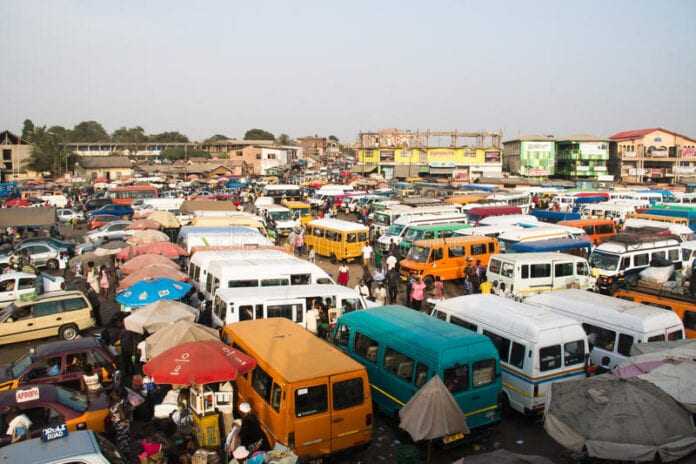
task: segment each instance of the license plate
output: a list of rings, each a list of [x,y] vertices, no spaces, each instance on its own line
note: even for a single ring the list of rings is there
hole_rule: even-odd
[[[464,434],[462,433],[458,433],[456,434],[450,435],[443,438],[443,444],[447,444],[460,440],[464,438]]]

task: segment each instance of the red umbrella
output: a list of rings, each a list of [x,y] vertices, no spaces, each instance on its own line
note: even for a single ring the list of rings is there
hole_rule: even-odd
[[[31,204],[27,199],[19,198],[15,198],[7,201],[6,204],[7,207],[27,207],[31,205]]]
[[[164,256],[155,254],[142,254],[127,261],[121,266],[121,270],[126,274],[130,274],[153,264],[157,264],[170,267],[175,270],[179,270],[179,266],[170,259]]]
[[[158,278],[167,278],[178,281],[188,281],[189,279],[188,275],[169,265],[159,264],[153,264],[142,268],[141,268],[126,276],[119,284],[119,290],[127,288],[142,280]]]
[[[224,382],[236,379],[237,375],[246,373],[255,367],[256,361],[247,355],[219,341],[210,340],[184,343],[168,350],[151,359],[143,368],[145,374],[149,376],[158,384],[188,385],[203,385],[213,383]]]
[[[145,219],[141,219],[135,221],[128,226],[127,229],[132,230],[142,230],[151,229],[156,230],[160,229],[160,224],[156,221]]]
[[[120,259],[126,259],[138,256],[138,255],[149,254],[161,255],[170,258],[175,258],[187,255],[186,250],[179,246],[170,242],[156,242],[147,244],[126,248],[120,251],[117,257]]]

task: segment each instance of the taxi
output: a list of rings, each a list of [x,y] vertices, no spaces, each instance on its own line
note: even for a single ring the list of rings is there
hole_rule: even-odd
[[[80,431],[73,433],[55,433],[56,427],[42,431],[42,438],[37,438],[16,443],[0,448],[0,462],[9,463],[29,462],[33,464],[62,464],[69,463],[92,464],[126,464],[125,459],[114,445],[103,437],[91,431]]]

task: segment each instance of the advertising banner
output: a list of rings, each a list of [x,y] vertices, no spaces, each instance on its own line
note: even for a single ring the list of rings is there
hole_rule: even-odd
[[[608,144],[604,142],[584,142],[579,144],[580,152],[584,155],[608,155]]]

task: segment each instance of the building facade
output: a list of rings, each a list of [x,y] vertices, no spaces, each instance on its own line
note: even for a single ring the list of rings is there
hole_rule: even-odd
[[[0,174],[3,181],[21,180],[36,177],[37,173],[29,170],[27,166],[30,160],[32,147],[29,143],[10,131],[6,130],[0,133],[0,152],[2,155],[2,165],[0,165]]]
[[[613,180],[613,176],[608,174],[607,164],[609,157],[609,141],[592,135],[576,135],[565,137],[559,137],[556,141],[556,166],[555,175],[569,179],[609,181]]]
[[[131,177],[133,174],[133,164],[129,158],[124,156],[111,156],[107,157],[82,157],[78,159],[75,165],[75,175],[87,180],[93,180],[97,178],[104,178],[108,181],[116,180]]]
[[[265,141],[261,140],[237,140],[232,139],[228,140],[217,141],[202,145],[201,149],[217,156],[233,160],[243,161],[248,168],[250,175],[266,175],[269,171],[292,163],[303,158],[303,152],[302,147],[292,145],[286,146],[280,145],[276,145],[274,141],[270,140]]]
[[[554,137],[549,136],[531,135],[509,140],[503,143],[503,170],[508,173],[525,177],[545,177],[555,175],[555,162],[556,158]]]
[[[609,168],[616,178],[628,183],[663,182],[678,182],[681,176],[693,177],[696,173],[696,139],[662,128],[649,128],[619,132],[609,137],[610,143],[610,155]]]
[[[396,129],[387,129],[379,132],[361,133],[356,147],[357,163],[351,170],[356,173],[367,174],[377,171],[387,179],[424,176],[437,177],[448,177],[461,182],[469,182],[480,177],[500,177],[502,173],[502,165],[500,143],[500,133],[486,132],[429,131],[421,132],[403,131]]]

